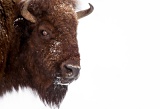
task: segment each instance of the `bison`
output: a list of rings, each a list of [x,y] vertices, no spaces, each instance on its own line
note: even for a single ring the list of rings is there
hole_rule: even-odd
[[[77,1],[73,0],[0,0],[0,96],[3,96],[6,92],[11,91],[13,88],[17,90],[20,88],[29,87],[38,93],[38,94],[43,101],[48,103],[59,107],[59,106],[65,95],[67,91],[68,84],[77,79],[79,75],[80,67],[80,55],[78,50],[77,39],[76,40],[78,20],[79,19],[88,15],[93,11],[93,7],[90,3],[90,8],[80,11],[76,12]]]

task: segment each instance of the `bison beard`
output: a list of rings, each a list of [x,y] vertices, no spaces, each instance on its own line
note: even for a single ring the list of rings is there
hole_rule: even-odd
[[[56,105],[58,108],[65,95],[67,91],[67,89],[68,87],[64,85],[51,85],[51,86],[46,89],[47,90],[42,91],[43,89],[41,91],[43,92],[39,92],[43,101],[45,102],[45,101],[49,104]],[[50,102],[53,101],[55,102]]]
[[[12,0],[0,0],[0,96],[3,96],[6,92],[11,91],[14,87],[17,91],[21,87],[29,87],[33,90],[37,92],[41,99],[48,104],[53,105],[59,106],[65,95],[67,91],[68,86],[67,85],[78,78],[79,74],[80,66],[80,56],[78,50],[78,46],[76,36],[77,35],[76,30],[77,32],[78,19],[87,16],[93,11],[93,7],[90,3],[90,8],[79,12],[75,12],[76,2],[75,0]]]

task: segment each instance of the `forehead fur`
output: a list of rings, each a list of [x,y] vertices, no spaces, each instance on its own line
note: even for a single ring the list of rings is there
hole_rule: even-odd
[[[34,0],[30,3],[29,8],[28,10],[37,18],[44,19],[42,18],[46,16],[59,17],[71,17],[71,15],[75,17],[76,17],[75,10],[76,5],[76,1],[74,0],[47,0],[49,2],[45,2],[47,1],[45,0]]]

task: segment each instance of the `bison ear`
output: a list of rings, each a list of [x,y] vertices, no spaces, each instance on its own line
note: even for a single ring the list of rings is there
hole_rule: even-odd
[[[77,18],[80,19],[87,16],[93,12],[94,8],[92,5],[92,4],[89,3],[90,8],[88,8],[88,9],[76,12],[77,14]]]

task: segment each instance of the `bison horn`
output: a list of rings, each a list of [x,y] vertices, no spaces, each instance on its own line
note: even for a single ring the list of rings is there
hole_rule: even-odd
[[[88,9],[76,12],[77,14],[78,19],[80,19],[92,13],[94,9],[94,8],[89,2],[90,8]]]
[[[22,7],[21,14],[25,19],[33,23],[37,22],[36,21],[36,18],[27,10],[29,9],[27,9],[30,2],[30,0],[26,0],[23,5]]]

